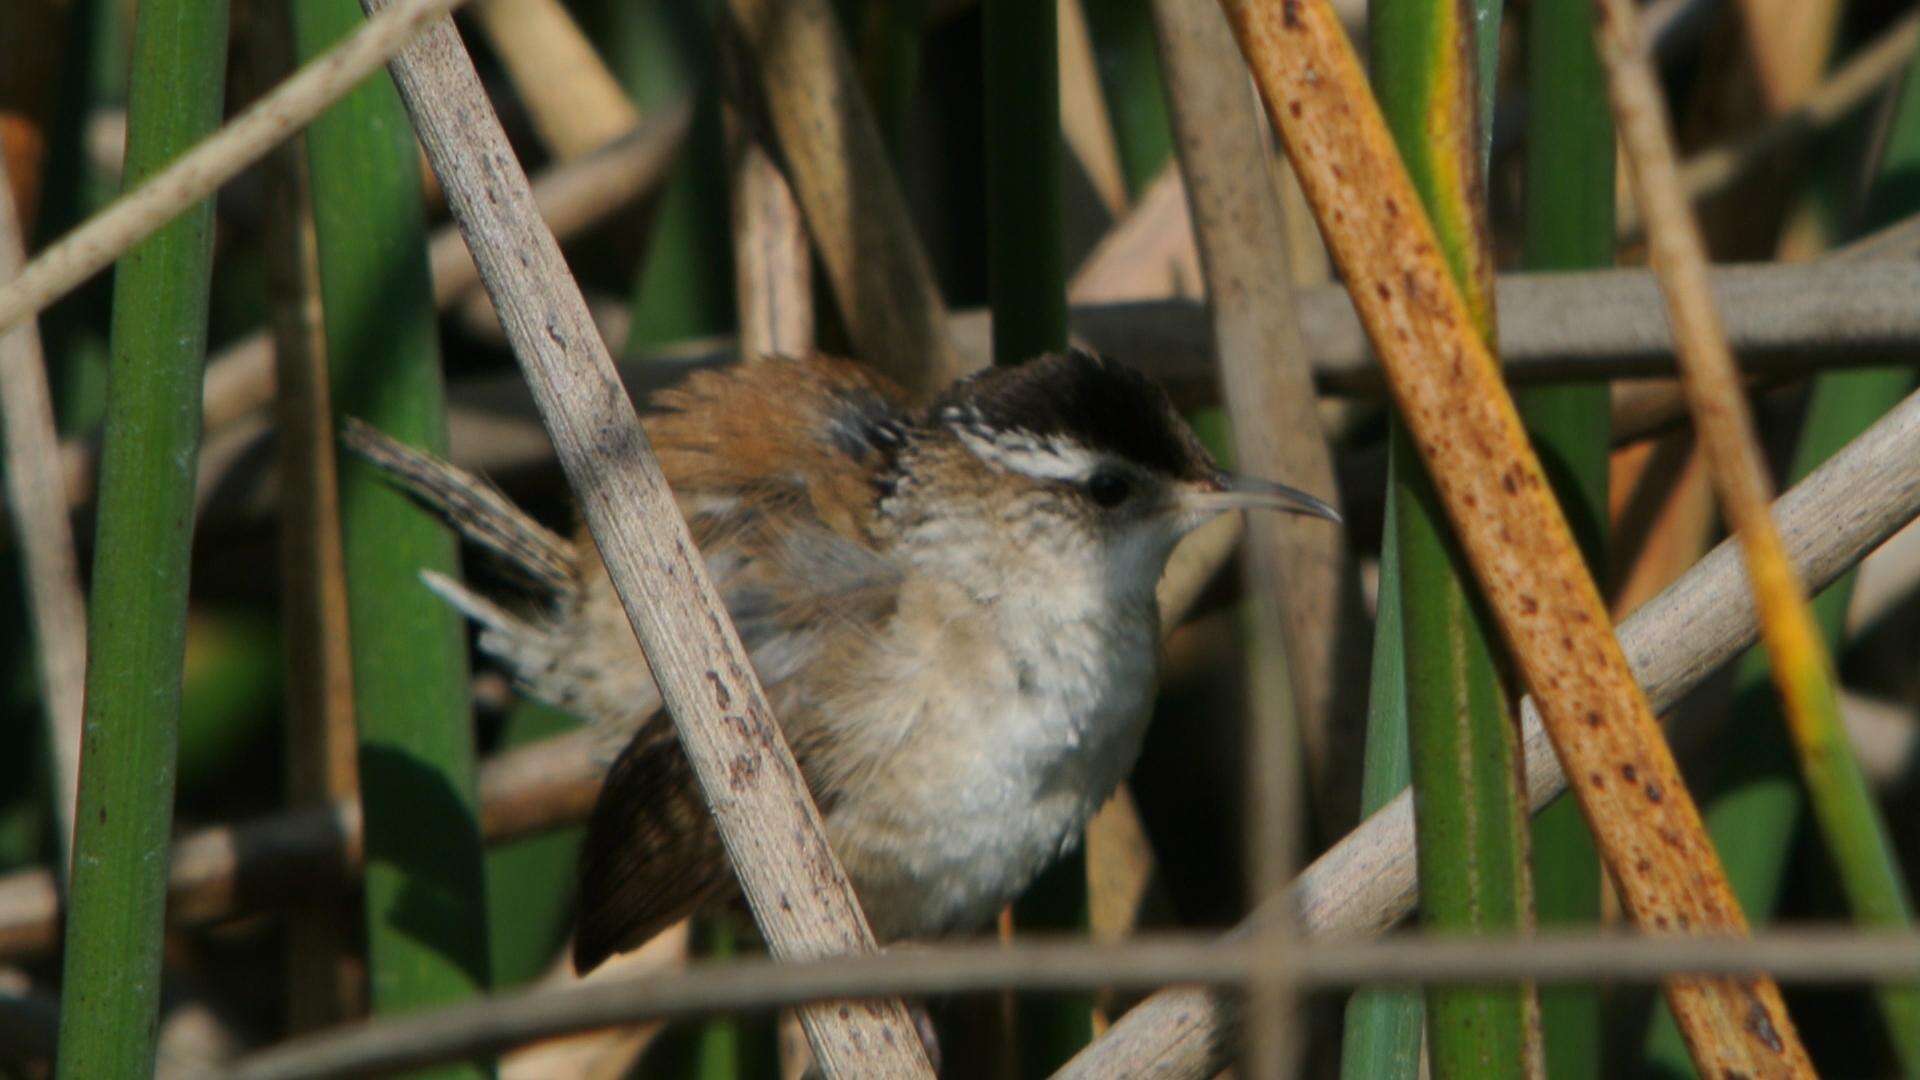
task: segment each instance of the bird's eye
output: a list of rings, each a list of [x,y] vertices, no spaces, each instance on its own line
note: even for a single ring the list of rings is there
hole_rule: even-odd
[[[1120,473],[1109,470],[1101,470],[1094,473],[1086,483],[1087,494],[1097,505],[1108,508],[1117,506],[1127,498],[1131,490],[1131,485],[1127,477]]]

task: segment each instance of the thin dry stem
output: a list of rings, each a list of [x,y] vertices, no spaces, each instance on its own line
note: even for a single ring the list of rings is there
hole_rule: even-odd
[[[0,331],[40,311],[119,258],[127,250],[216,189],[308,123],[392,57],[426,24],[458,7],[464,0],[397,0],[392,6],[306,65],[215,133],[40,253],[0,291]]]
[[[1631,613],[1690,568],[1712,544],[1715,519],[1710,480],[1690,432],[1679,431],[1659,439],[1622,448],[1610,458],[1610,489],[1616,503],[1609,528],[1614,567],[1610,606],[1617,620]]]
[[[1176,165],[1169,164],[1095,246],[1069,282],[1069,298],[1077,305],[1200,296],[1204,285],[1184,188]]]
[[[1811,651],[1824,656],[1803,597],[1767,511],[1772,494],[1752,417],[1710,286],[1705,246],[1679,181],[1663,96],[1644,52],[1633,6],[1615,0],[1599,0],[1601,56],[1609,71],[1609,93],[1639,197],[1648,217],[1651,260],[1662,284],[1681,362],[1682,379],[1696,431],[1706,451],[1723,511],[1742,540],[1757,591],[1763,631],[1771,653]]]
[[[217,826],[189,833],[174,842],[170,857],[167,914],[172,926],[184,928],[204,926],[253,910],[313,902],[335,896],[340,883],[356,880],[361,864],[361,818],[356,802],[342,800],[329,806],[292,810],[236,826]],[[585,820],[601,788],[608,758],[619,750],[619,740],[594,730],[535,743],[488,761],[481,769],[482,833],[489,843],[498,844]],[[62,907],[52,874],[34,869],[0,878],[0,956],[33,955],[56,946]]]
[[[532,193],[450,20],[429,25],[392,65],[397,85],[536,398],[563,468],[658,684],[745,896],[774,957],[792,960],[871,951],[875,944],[845,873],[825,838],[822,821],[644,435],[639,420],[551,232],[541,222]],[[856,1009],[812,1005],[801,1013],[817,1058],[828,1076],[931,1076],[914,1024],[898,1001]]]
[[[829,0],[728,0],[729,14],[755,64],[768,114],[815,247],[825,267],[843,319],[861,357],[910,389],[927,394],[945,387],[965,369],[948,331],[946,308],[920,242]]]
[[[1838,28],[1839,4],[1834,0],[1739,0],[1737,5],[1764,106],[1769,114],[1778,114],[1802,99],[1817,83]]]
[[[1788,99],[1768,123],[1751,133],[1696,153],[1679,165],[1679,181],[1688,198],[1696,202],[1725,192],[1762,163],[1773,159],[1782,151],[1833,125],[1867,103],[1906,71],[1920,42],[1920,15],[1910,15],[1898,21],[1815,88],[1804,89]],[[1638,201],[1629,203],[1616,228],[1622,235],[1637,236],[1644,226]]]
[[[1715,298],[1725,313],[1744,372],[1803,375],[1811,371],[1885,364],[1920,353],[1920,309],[1911,300],[1920,287],[1920,265],[1904,262],[1729,266],[1712,271]],[[1672,340],[1656,280],[1646,270],[1502,274],[1497,291],[1503,376],[1514,385],[1673,375]],[[1217,401],[1210,325],[1202,303],[1185,298],[1156,298],[1113,303],[1076,303],[1069,313],[1075,338],[1136,365],[1168,385],[1179,399]],[[1345,289],[1329,286],[1303,290],[1295,297],[1308,352],[1320,393],[1374,397],[1383,391],[1384,374]],[[988,314],[976,309],[955,312],[950,332],[969,354],[988,338]],[[674,356],[720,355],[730,347],[726,339],[716,338],[670,347]]]
[[[1332,456],[1320,428],[1313,377],[1294,299],[1287,230],[1268,166],[1269,153],[1255,99],[1249,94],[1243,67],[1233,63],[1233,38],[1222,16],[1212,6],[1161,0],[1153,5],[1181,167],[1205,275],[1214,342],[1240,469],[1304,488],[1338,504]],[[1319,522],[1260,514],[1249,521],[1251,548],[1263,562],[1260,572],[1274,588],[1292,694],[1287,706],[1303,744],[1317,808],[1334,831],[1344,830],[1358,801],[1355,741],[1339,734],[1356,730],[1357,715],[1338,704],[1356,697],[1336,692],[1357,676],[1338,667],[1342,657],[1364,656],[1363,628],[1344,601],[1359,602],[1342,533]],[[1281,849],[1294,841],[1265,835],[1256,846]],[[1286,717],[1268,717],[1284,728]]]
[[[1852,638],[1868,632],[1887,616],[1901,610],[1901,605],[1920,591],[1920,528],[1910,528],[1897,535],[1865,561],[1855,582],[1854,593],[1846,618],[1846,634]]]
[[[730,110],[728,118],[729,171],[739,350],[747,360],[774,355],[803,356],[814,348],[814,321],[811,256],[799,205],[768,149],[756,121]]]
[[[639,1059],[666,1027],[660,1021],[651,1021],[579,1033],[526,1045],[501,1057],[498,1067],[500,1080],[616,1080],[633,1075]],[[562,957],[540,981],[541,993],[626,979],[676,977],[685,969],[689,951],[689,923],[684,919],[638,949],[614,956],[585,976],[575,973],[569,958]]]
[[[1086,851],[1089,937],[1094,941],[1113,942],[1132,936],[1147,918],[1165,918],[1172,910],[1159,875],[1157,859],[1129,787],[1123,784],[1086,825]],[[1097,999],[1094,1010],[1094,1032],[1099,1035],[1121,1011],[1111,999]]]
[[[484,1055],[542,1037],[645,1019],[681,1017],[820,1000],[894,994],[974,993],[1009,987],[1035,991],[1180,982],[1231,985],[1283,975],[1299,986],[1340,987],[1363,983],[1480,982],[1524,978],[1548,982],[1656,979],[1678,972],[1743,978],[1761,970],[1815,984],[1908,978],[1920,971],[1920,936],[1805,930],[1750,939],[1647,937],[1602,933],[1562,933],[1515,939],[1451,939],[1405,935],[1384,941],[1320,943],[1283,959],[1274,951],[1177,937],[1115,945],[1029,941],[1016,950],[989,943],[917,948],[888,955],[781,964],[749,959],[693,967],[675,978],[629,978],[598,985],[496,998],[427,1014],[393,1019],[287,1044],[243,1060],[230,1075],[237,1080],[303,1080],[389,1070]]]
[[[4,430],[8,506],[20,551],[37,657],[41,704],[49,750],[59,866],[67,866],[76,807],[87,648],[86,612],[62,481],[58,439],[38,331],[31,322],[0,332],[0,425]],[[4,156],[0,154],[0,281],[13,276],[25,262],[25,247]]]
[[[657,111],[617,142],[585,157],[549,168],[534,184],[535,199],[549,228],[562,239],[575,237],[656,187],[664,178],[684,139],[692,110],[684,102]],[[203,392],[203,429],[211,435],[258,414],[273,400],[276,388],[270,331],[263,328],[220,350],[209,359]],[[471,257],[455,226],[436,229],[428,244],[436,305],[444,309],[472,291],[479,278]],[[70,504],[78,505],[92,496],[93,454],[85,443],[74,441],[62,445],[63,471]]]
[[[1597,0],[1600,56],[1608,72],[1609,96],[1636,190],[1647,217],[1651,259],[1663,286],[1681,360],[1682,380],[1695,430],[1708,461],[1721,508],[1739,538],[1754,587],[1762,633],[1796,741],[1805,743],[1813,731],[1820,742],[1845,735],[1825,729],[1837,715],[1833,665],[1768,510],[1772,491],[1758,437],[1721,321],[1708,289],[1706,247],[1680,183],[1663,94],[1642,44],[1635,8],[1624,0]],[[1702,1067],[1725,1060],[1721,1051],[1680,1016],[1691,1052]],[[1791,1060],[1795,1073],[1812,1075],[1810,1063]]]
[[[1239,67],[1222,61],[1234,54],[1232,34],[1215,5],[1159,0],[1152,5],[1181,168],[1204,272],[1238,467],[1336,498],[1332,458],[1319,426],[1313,381],[1293,300],[1293,274],[1287,262],[1288,238],[1257,109]],[[1249,680],[1247,846],[1254,887],[1261,893],[1280,887],[1292,874],[1298,815],[1291,796],[1295,737],[1299,738],[1321,811],[1333,822],[1343,822],[1358,793],[1335,780],[1351,774],[1336,757],[1334,731],[1353,730],[1334,711],[1341,592],[1346,576],[1346,546],[1339,532],[1316,522],[1260,516],[1249,522],[1253,648],[1285,650],[1282,655],[1254,657]],[[1256,1076],[1284,1075],[1297,1052],[1290,999],[1283,978],[1253,986],[1250,1006],[1262,1019],[1250,1029],[1247,1069]],[[1285,919],[1266,924],[1263,947],[1284,957],[1291,935]]]
[[[293,808],[325,806],[358,798],[357,742],[345,572],[317,242],[303,142],[293,139],[278,145],[261,166],[268,205],[266,255],[275,372],[280,491],[279,546],[280,598],[287,659],[286,716],[287,804]],[[288,1024],[292,1031],[310,1030],[352,1017],[361,1010],[363,973],[351,928],[323,904],[293,912],[288,924]],[[289,15],[272,5],[255,3],[245,23],[249,48],[242,72],[257,90],[294,64]]]

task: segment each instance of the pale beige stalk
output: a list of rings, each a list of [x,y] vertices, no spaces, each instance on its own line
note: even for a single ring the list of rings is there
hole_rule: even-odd
[[[20,553],[36,653],[42,712],[49,751],[56,850],[63,880],[70,850],[77,793],[87,654],[86,612],[62,479],[58,437],[37,326],[30,322],[0,332],[0,427],[4,433],[7,504]],[[26,260],[22,228],[4,155],[0,155],[0,281],[18,272]]]
[[[541,138],[557,156],[568,160],[601,148],[638,126],[642,116],[560,0],[484,0],[474,5],[473,14],[502,63]]]
[[[826,269],[838,307],[860,357],[911,390],[930,395],[953,381],[966,368],[947,328],[947,312],[889,160],[875,120],[829,0],[728,0],[727,8],[754,63],[770,119],[814,245]]]
[[[639,424],[638,417],[554,237],[541,220],[531,190],[450,20],[434,22],[400,54],[393,66],[395,81],[532,389],[572,490],[655,677],[744,894],[774,957],[797,960],[871,951],[876,947],[850,883],[824,835],[823,823]],[[898,1000],[853,1006],[815,1005],[801,1010],[816,1057],[829,1077],[932,1075],[915,1026]],[[382,0],[362,0],[376,12]]]

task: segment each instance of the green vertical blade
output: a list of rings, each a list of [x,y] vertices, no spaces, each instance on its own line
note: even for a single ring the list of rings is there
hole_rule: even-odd
[[[1527,26],[1529,117],[1526,169],[1525,263],[1531,269],[1583,269],[1613,264],[1615,145],[1605,79],[1593,41],[1591,0],[1534,0]],[[1521,415],[1596,579],[1605,573],[1610,396],[1605,384],[1533,388],[1516,395]],[[1594,843],[1575,799],[1563,797],[1535,818],[1532,835],[1536,908],[1541,926],[1592,924],[1598,920],[1601,892],[1600,869]],[[1600,1076],[1602,1034],[1599,992],[1589,985],[1544,988],[1540,995],[1547,1073],[1554,1080],[1584,1080]]]
[[[483,852],[478,824],[465,630],[456,614],[423,587],[422,570],[458,575],[457,543],[448,529],[358,459],[343,456],[339,469],[366,850],[365,894],[371,1005],[376,1013],[400,1012],[475,996],[490,984]],[[435,314],[427,263],[418,153],[407,118],[388,74],[371,77],[317,120],[307,133],[333,398],[338,414],[357,417],[410,445],[445,456],[447,433]],[[296,50],[307,61],[363,23],[355,0],[294,0]],[[486,1070],[457,1064],[433,1071],[436,1076],[476,1075]]]
[[[65,952],[58,1074],[86,1079],[151,1076],[157,1035],[165,893],[182,689],[201,391],[212,255],[212,203],[204,199],[123,256],[116,270],[111,331],[111,362],[89,618],[89,659],[80,784]],[[144,0],[136,23],[125,184],[134,187],[216,127],[222,112],[228,13],[224,0]]]
[[[1435,492],[1398,424],[1392,432],[1391,487],[1398,547],[1407,703],[1424,924],[1437,932],[1517,932],[1531,923],[1526,804],[1519,782],[1517,727],[1494,657],[1492,623],[1468,593],[1465,563],[1450,539]],[[1384,113],[1483,336],[1492,337],[1491,255],[1484,215],[1485,104],[1491,97],[1476,90],[1490,78],[1500,5],[1492,0],[1379,0],[1370,8],[1375,88]],[[1427,1034],[1436,1077],[1526,1076],[1537,1050],[1534,993],[1526,986],[1433,986],[1426,993]]]
[[[1367,729],[1363,764],[1361,816],[1363,820],[1395,798],[1411,781],[1401,605],[1402,594],[1397,543],[1386,542],[1381,550]],[[1409,1080],[1419,1075],[1424,1017],[1423,993],[1416,989],[1359,989],[1350,997],[1345,1016],[1341,1060],[1342,1080]],[[1395,500],[1387,500],[1382,536],[1390,539],[1399,535]]]

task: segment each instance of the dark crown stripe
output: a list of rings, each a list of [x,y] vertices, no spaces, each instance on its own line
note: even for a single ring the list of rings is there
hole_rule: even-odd
[[[1215,466],[1160,388],[1134,369],[1079,350],[1040,357],[1018,366],[989,369],[955,385],[934,405],[933,416],[942,423],[985,433],[1025,432],[1040,439],[1063,436],[1095,450],[1174,477],[1197,479],[1211,474]]]

